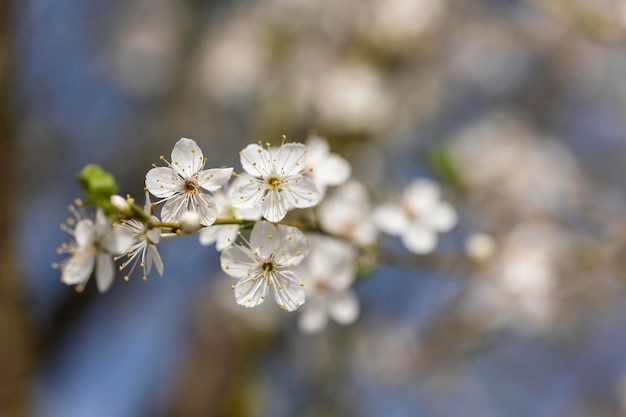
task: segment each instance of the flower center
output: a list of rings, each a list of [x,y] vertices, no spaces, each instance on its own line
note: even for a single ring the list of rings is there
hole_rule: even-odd
[[[191,178],[191,177],[186,179],[183,185],[183,192],[188,193],[197,193],[199,186],[198,182],[195,178]]]
[[[272,189],[276,189],[281,185],[283,181],[279,178],[275,176],[272,176],[267,179],[267,183]]]
[[[261,268],[263,270],[262,275],[263,279],[265,279],[267,277],[268,273],[272,272],[275,268],[275,263],[269,260],[267,260],[262,263]]]

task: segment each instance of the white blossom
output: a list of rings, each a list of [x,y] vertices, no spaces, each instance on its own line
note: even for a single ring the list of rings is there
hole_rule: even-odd
[[[100,292],[105,292],[111,287],[115,274],[113,256],[118,255],[128,248],[132,243],[132,235],[122,228],[114,228],[101,209],[97,209],[94,220],[82,217],[72,205],[71,207],[76,219],[69,219],[67,224],[62,227],[72,235],[75,240],[68,244],[62,245],[58,252],[63,253],[69,253],[71,257],[61,262],[60,266],[62,282],[69,285],[76,285],[77,290],[83,290],[95,268],[95,274],[97,287]]]
[[[381,230],[391,235],[401,236],[403,244],[411,251],[418,254],[425,254],[433,251],[437,243],[437,233],[449,231],[458,222],[458,215],[451,205],[441,200],[441,191],[439,185],[429,180],[421,179],[415,181],[408,186],[399,202],[387,203],[377,208],[374,212],[374,218],[376,223]]]
[[[233,245],[225,249],[221,255],[221,266],[225,273],[239,280],[237,284],[232,286],[238,304],[248,307],[253,307],[263,303],[269,291],[273,293],[276,301],[281,308],[291,311],[298,309],[305,301],[304,285],[294,271],[294,267],[300,264],[310,251],[310,245],[307,239],[299,229],[289,226],[277,225],[264,221],[255,223],[248,243],[239,245]]]
[[[246,209],[238,208],[234,206],[237,191],[242,182],[243,177],[238,177],[227,189],[219,190],[213,195],[218,208],[218,218],[228,218],[242,220],[259,220],[261,216],[260,207]],[[204,228],[199,235],[199,240],[202,245],[209,245],[215,242],[217,251],[221,251],[235,242],[241,225],[233,224],[226,224],[224,225],[214,225]]]
[[[309,168],[305,171],[307,176],[313,180],[320,191],[321,195],[325,194],[327,186],[338,186],[345,183],[349,178],[351,174],[351,166],[346,160],[337,154],[331,153],[328,143],[324,138],[317,136],[311,136],[306,139],[305,145],[309,151],[307,157],[306,167]]]
[[[323,331],[330,317],[338,323],[345,325],[351,324],[357,319],[359,312],[359,305],[358,300],[353,291],[349,288],[356,276],[356,266],[355,262],[357,254],[354,247],[340,240],[321,235],[308,235],[311,246],[311,252],[302,264],[298,267],[297,272],[305,284],[305,290],[307,297],[307,303],[303,306],[298,323],[301,330],[308,333]]]
[[[160,229],[138,221],[134,219],[130,219],[121,221],[118,227],[127,231],[134,239],[134,241],[123,254],[127,259],[120,265],[119,270],[121,271],[130,265],[130,271],[123,277],[128,281],[138,262],[143,270],[143,278],[145,281],[154,264],[159,275],[163,276],[163,263],[159,254],[156,248],[156,244],[160,242],[161,233]],[[148,192],[146,192],[146,201],[144,209],[147,213],[151,213],[151,205]],[[150,216],[150,222],[158,222],[158,218],[154,216]]]
[[[317,204],[320,198],[320,193],[314,182],[305,176],[303,172],[306,166],[307,150],[303,144],[295,143],[288,143],[278,147],[267,146],[267,150],[256,144],[249,145],[240,152],[242,168],[251,176],[246,178],[247,184],[239,188],[235,206],[241,208],[261,207],[262,216],[273,223],[282,220],[290,209],[311,207]]]
[[[319,220],[322,227],[326,232],[352,240],[361,245],[369,245],[375,242],[377,232],[376,228],[371,218],[371,210],[369,198],[366,188],[360,183],[353,179],[342,186],[336,189],[331,196],[325,199],[318,209]]]
[[[161,199],[158,203],[164,202],[161,212],[161,217],[164,222],[178,222],[185,211],[193,211],[199,213],[201,225],[207,226],[213,223],[217,215],[217,209],[212,196],[202,191],[212,192],[217,190],[231,178],[232,168],[204,169],[206,161],[201,150],[192,139],[181,138],[175,145],[171,155],[171,163],[166,167],[156,167],[147,172],[145,184],[149,192],[156,197]]]

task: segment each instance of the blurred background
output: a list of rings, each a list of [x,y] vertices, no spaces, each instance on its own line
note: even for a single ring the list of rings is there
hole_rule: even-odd
[[[625,0],[484,0],[469,2],[434,0],[250,0],[246,1],[116,0],[1,1],[0,73],[3,98],[0,110],[0,222],[0,416],[82,417],[217,416],[472,416],[626,416],[626,14]],[[166,275],[117,281],[109,292],[99,296],[92,282],[82,295],[60,283],[55,248],[68,238],[58,227],[68,216],[67,205],[82,194],[73,176],[87,163],[98,163],[115,175],[122,189],[142,202],[144,173],[182,137],[195,138],[212,167],[224,165],[240,170],[237,151],[256,140],[279,142],[282,134],[301,142],[311,130],[328,139],[333,149],[352,163],[355,177],[368,186],[375,205],[420,176],[438,180],[460,213],[460,224],[442,239],[437,253],[425,258],[407,254],[393,238],[382,245],[395,254],[355,285],[363,313],[352,327],[330,326],[320,335],[303,335],[297,328],[295,315],[281,312],[271,302],[254,311],[236,306],[214,249],[200,246],[195,236],[165,241],[159,246]]]

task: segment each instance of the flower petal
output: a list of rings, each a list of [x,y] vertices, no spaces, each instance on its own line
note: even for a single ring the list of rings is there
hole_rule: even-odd
[[[437,236],[435,232],[418,224],[413,224],[402,237],[403,244],[412,252],[418,254],[426,254],[431,252],[435,249],[437,242]]]
[[[235,287],[235,296],[237,304],[247,307],[254,307],[261,304],[264,300],[268,290],[268,281],[265,279],[254,279],[248,278],[240,280],[238,284]]]
[[[328,312],[331,318],[333,318],[338,324],[348,325],[354,323],[358,317],[360,309],[358,300],[353,291],[348,290],[330,295],[328,301]]]
[[[285,199],[291,207],[298,208],[306,208],[315,206],[320,201],[320,191],[312,180],[304,176],[290,177],[289,180],[288,187],[286,188],[284,193]]]
[[[148,267],[146,273],[150,273],[150,267],[153,261],[156,269],[160,276],[163,276],[163,271],[164,269],[162,260],[158,251],[154,245],[149,244],[146,249],[147,253],[147,263]]]
[[[256,266],[254,257],[250,250],[242,246],[233,245],[225,249],[221,254],[220,261],[222,269],[226,274],[235,278],[248,278],[248,273],[252,273]]]
[[[453,206],[445,202],[441,202],[436,208],[430,215],[428,220],[431,225],[438,231],[442,232],[446,232],[453,228],[457,224],[458,220],[458,215],[456,211]]]
[[[75,253],[62,267],[61,281],[66,284],[70,285],[83,284],[87,282],[94,268],[95,262],[95,256],[92,248],[85,248],[87,249],[82,249]]]
[[[207,194],[199,194],[192,197],[192,203],[200,217],[200,223],[204,226],[208,226],[212,225],[217,217],[218,212],[217,207],[211,195]]]
[[[161,217],[164,222],[178,222],[182,213],[187,210],[187,197],[184,195],[179,195],[166,201],[161,210]]]
[[[288,311],[294,311],[304,304],[306,298],[304,289],[300,282],[291,271],[281,271],[275,275],[275,284],[272,286],[277,304]]]
[[[115,274],[115,269],[113,260],[110,255],[101,253],[97,255],[96,276],[96,281],[97,287],[100,293],[106,292],[110,287],[113,281]]]
[[[441,192],[440,187],[433,181],[425,179],[420,179],[411,183],[404,192],[403,199],[405,207],[417,215],[429,213],[434,209],[440,200]]]
[[[217,168],[215,169],[210,169],[204,170],[198,173],[197,177],[199,185],[204,189],[210,192],[220,189],[222,185],[226,184],[232,176],[233,168]]]
[[[146,187],[151,194],[158,198],[166,198],[170,197],[181,190],[182,186],[182,180],[174,170],[168,167],[157,167],[149,170],[146,176],[145,183]]]
[[[263,202],[262,200],[265,194],[264,185],[257,180],[249,177],[249,180],[236,188],[233,192],[232,205],[238,208],[247,209],[254,209],[256,208],[260,210]]]
[[[181,138],[175,145],[171,155],[171,164],[173,169],[183,178],[192,177],[204,167],[204,158],[202,152],[194,140],[186,138]]]
[[[93,243],[95,236],[95,230],[93,221],[88,219],[83,220],[79,221],[74,230],[74,237],[79,247],[83,248],[89,246]]]
[[[295,175],[305,170],[306,166],[306,148],[303,144],[297,143],[288,143],[276,148],[271,148],[270,151],[275,169],[274,173],[283,177],[288,176]]]
[[[265,195],[261,200],[261,215],[271,222],[277,222],[281,220],[286,216],[288,209],[288,203],[285,202],[287,193],[274,190],[265,194]]]
[[[328,320],[327,308],[325,298],[309,300],[306,304],[299,316],[298,323],[300,330],[306,333],[319,333],[326,327]]]
[[[269,176],[272,172],[271,156],[269,152],[258,145],[254,144],[250,144],[240,152],[240,161],[243,169],[250,175],[254,177],[264,177]]]
[[[352,172],[350,164],[343,158],[336,154],[331,154],[326,159],[316,166],[313,167],[313,174],[315,181],[326,185],[337,186],[346,182],[349,178]]]
[[[399,205],[391,203],[386,203],[376,208],[373,213],[373,219],[376,224],[382,231],[391,235],[400,235],[404,233],[411,222],[406,215],[405,211]]]
[[[281,238],[275,226],[271,223],[264,221],[260,221],[255,224],[250,236],[250,249],[254,252],[258,252],[262,258],[269,258],[273,254],[275,249],[277,249],[278,244],[282,243],[280,240]]]
[[[284,266],[297,266],[307,257],[311,249],[310,243],[306,236],[296,227],[278,225],[277,228],[280,245],[277,249],[278,254],[276,256],[277,261]]]

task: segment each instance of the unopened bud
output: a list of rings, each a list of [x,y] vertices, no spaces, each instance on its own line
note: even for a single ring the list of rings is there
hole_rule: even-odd
[[[131,214],[131,210],[128,203],[126,199],[119,195],[115,194],[110,197],[110,202],[114,209],[121,213],[125,215],[129,215]]]
[[[190,211],[186,211],[181,215],[180,220],[180,225],[183,232],[188,233],[193,233],[199,230],[201,226],[200,221],[200,217],[196,212]]]
[[[496,243],[492,236],[482,233],[478,233],[469,237],[466,243],[466,252],[469,257],[475,261],[484,262],[493,256],[496,250]]]

